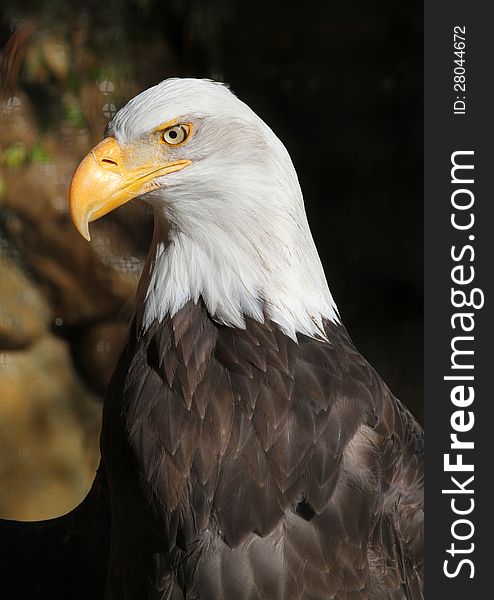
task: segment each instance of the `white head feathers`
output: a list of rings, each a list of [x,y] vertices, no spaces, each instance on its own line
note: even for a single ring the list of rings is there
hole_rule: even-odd
[[[202,298],[214,320],[230,326],[243,327],[245,315],[263,322],[264,314],[279,325],[286,334],[295,339],[298,332],[314,337],[323,337],[322,320],[338,321],[338,316],[307,221],[298,179],[289,155],[282,143],[261,119],[223,85],[204,80],[188,79],[168,79],[138,95],[116,114],[107,131],[123,146],[146,138],[153,129],[163,123],[175,120],[192,124],[192,133],[186,143],[173,149],[173,159],[191,159],[190,165],[159,180],[160,188],[142,197],[155,208],[155,233],[140,288],[141,299],[145,301],[143,324],[146,329],[155,320],[177,312],[187,301]]]

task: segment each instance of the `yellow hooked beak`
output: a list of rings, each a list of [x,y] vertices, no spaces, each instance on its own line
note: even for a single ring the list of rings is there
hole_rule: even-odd
[[[188,160],[179,160],[165,164],[147,163],[134,168],[126,166],[127,161],[124,157],[122,151],[115,138],[109,137],[100,142],[82,161],[74,173],[70,186],[69,197],[70,210],[73,222],[79,232],[86,240],[90,240],[88,224],[92,221],[96,220],[136,197],[159,187],[155,180],[158,177],[180,170],[192,162]]]

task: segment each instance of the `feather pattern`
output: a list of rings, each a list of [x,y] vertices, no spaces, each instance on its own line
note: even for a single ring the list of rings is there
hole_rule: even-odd
[[[105,407],[101,455],[110,475],[110,490],[115,510],[107,598],[181,598],[189,600],[226,600],[233,597],[254,600],[355,600],[384,599],[417,600],[422,598],[422,430],[355,349],[341,324],[324,323],[329,343],[300,335],[297,343],[272,323],[247,319],[245,330],[227,327],[212,320],[202,302],[189,302],[181,311],[148,329],[144,336],[131,336],[114,378]],[[148,549],[148,560],[144,560],[141,543],[136,557],[136,530]],[[123,513],[117,498],[131,498]],[[111,565],[129,565],[117,574]]]

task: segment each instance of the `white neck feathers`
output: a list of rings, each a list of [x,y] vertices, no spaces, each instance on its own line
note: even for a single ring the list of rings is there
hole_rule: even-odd
[[[226,230],[219,222],[202,227],[198,223],[192,235],[168,223],[159,210],[155,208],[155,230],[146,266],[141,280],[139,298],[143,312],[140,320],[145,330],[154,322],[175,314],[190,300],[197,302],[202,298],[210,314],[217,322],[234,327],[245,328],[245,315],[261,322],[266,318],[276,323],[286,335],[295,340],[298,333],[321,339],[326,339],[322,320],[339,321],[338,313],[327,284],[322,267],[307,224],[300,228],[292,221],[291,230],[287,231],[288,223],[284,223],[283,237],[273,228],[251,232],[247,223],[235,230],[230,226]]]

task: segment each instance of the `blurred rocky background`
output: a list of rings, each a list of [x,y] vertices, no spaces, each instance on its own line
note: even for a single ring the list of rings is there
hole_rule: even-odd
[[[224,80],[270,124],[288,147],[300,177],[312,228],[332,289],[345,323],[358,347],[419,419],[422,412],[422,6],[417,2],[317,0],[309,3],[267,0],[123,0],[71,2],[2,0],[0,11],[1,85],[0,110],[0,517],[36,520],[64,513],[80,501],[90,486],[99,459],[98,440],[103,394],[121,347],[137,281],[150,238],[152,218],[143,203],[133,202],[91,226],[92,242],[88,245],[75,231],[68,216],[67,191],[73,169],[91,146],[99,140],[111,115],[137,92],[169,76],[196,76]]]

